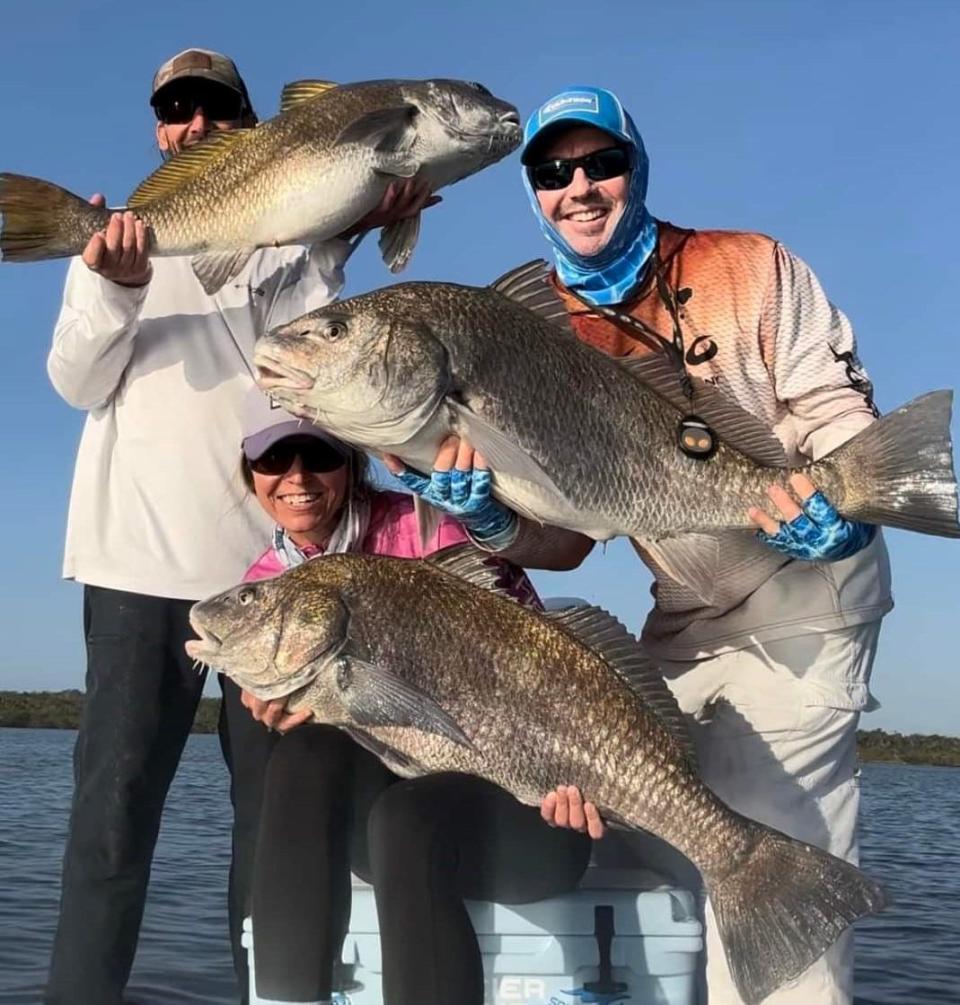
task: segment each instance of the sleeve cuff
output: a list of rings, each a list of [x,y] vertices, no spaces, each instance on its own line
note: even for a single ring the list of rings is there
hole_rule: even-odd
[[[464,528],[470,541],[481,550],[491,553],[497,553],[507,550],[516,542],[519,532],[520,521],[514,513],[514,518],[510,522],[508,526],[501,531],[491,536],[482,538],[477,536],[467,528]]]
[[[105,278],[83,266],[75,272],[82,285],[87,287],[83,295],[88,309],[93,305],[102,310],[125,326],[136,318],[149,290],[150,283],[137,287],[124,286]]]

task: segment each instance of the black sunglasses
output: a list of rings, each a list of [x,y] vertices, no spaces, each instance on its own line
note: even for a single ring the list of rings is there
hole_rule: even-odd
[[[243,96],[229,88],[213,83],[207,83],[191,80],[189,85],[175,88],[169,88],[161,92],[154,105],[157,118],[167,124],[185,124],[193,119],[201,106],[207,118],[214,121],[235,121],[242,118],[244,107]]]
[[[579,158],[552,159],[532,165],[528,168],[528,174],[533,188],[540,190],[558,190],[567,187],[572,181],[577,168],[582,167],[587,177],[593,181],[607,180],[627,173],[631,167],[629,151],[619,145],[595,151]]]
[[[331,445],[313,437],[308,438],[286,438],[274,444],[256,460],[249,461],[251,469],[257,473],[267,475],[278,475],[285,474],[293,464],[296,457],[300,458],[303,469],[312,473],[327,473],[337,470],[345,464],[346,459],[343,454]]]

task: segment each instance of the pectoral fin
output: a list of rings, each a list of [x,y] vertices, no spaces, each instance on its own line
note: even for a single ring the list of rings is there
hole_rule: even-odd
[[[649,555],[665,574],[691,591],[707,606],[714,600],[714,585],[719,574],[719,542],[714,535],[690,533],[674,537],[655,540],[636,538],[633,542]]]
[[[414,495],[414,511],[418,535],[418,544],[421,555],[425,555],[430,543],[436,535],[442,522],[444,514],[439,510],[425,501],[419,495]]]
[[[530,482],[549,495],[565,499],[562,492],[542,466],[514,442],[463,403],[448,398],[446,403],[455,420],[456,432],[471,443],[473,447],[483,455],[495,476],[499,473]]]
[[[408,103],[399,106],[370,112],[360,116],[347,125],[336,138],[335,145],[354,143],[370,146],[381,152],[407,150],[412,146],[415,136],[413,121],[417,113],[416,107]]]
[[[344,727],[344,731],[356,742],[375,755],[393,773],[405,778],[417,777],[427,773],[427,769],[421,764],[400,751],[396,750],[365,731],[354,727]]]
[[[206,293],[211,295],[215,293],[230,280],[241,272],[256,249],[247,248],[233,251],[198,255],[192,258],[191,263],[193,271]]]
[[[392,273],[398,273],[406,267],[417,243],[420,229],[421,214],[419,212],[414,216],[397,221],[382,229],[379,242],[379,246],[383,260]]]
[[[409,727],[436,734],[468,747],[472,746],[469,739],[451,716],[423,691],[390,671],[353,657],[343,657],[340,662],[336,678],[341,700],[358,726],[390,726]]]

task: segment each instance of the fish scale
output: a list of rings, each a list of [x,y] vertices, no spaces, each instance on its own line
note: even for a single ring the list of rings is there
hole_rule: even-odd
[[[791,463],[771,429],[713,386],[688,375],[670,351],[614,360],[576,338],[547,282],[547,265],[534,263],[508,274],[488,288],[433,282],[402,283],[338,302],[295,319],[258,342],[254,360],[261,386],[290,412],[310,418],[345,440],[370,451],[393,454],[410,467],[429,472],[443,440],[453,433],[470,442],[490,463],[494,495],[518,513],[541,524],[564,527],[600,541],[627,535],[666,576],[708,602],[720,577],[731,590],[730,564],[748,578],[774,553],[755,539],[749,509],[770,507],[767,489],[802,471],[848,519],[951,537],[960,536],[950,431],[951,391],[932,392],[883,417],[823,458],[801,465]],[[679,448],[680,422],[692,413],[712,427],[718,446],[709,458],[691,458]]]
[[[625,628],[598,609],[541,613],[521,606],[499,590],[486,555],[460,547],[421,561],[354,555],[325,556],[290,570],[275,579],[240,586],[192,607],[191,623],[201,639],[187,644],[190,655],[233,677],[242,688],[266,699],[286,695],[289,711],[310,710],[315,721],[343,727],[404,775],[456,771],[482,776],[532,806],[560,784],[576,785],[611,824],[650,831],[672,844],[700,869],[743,1000],[754,1005],[782,982],[803,972],[854,919],[883,907],[883,892],[851,865],[731,811],[700,779],[677,704]]]
[[[450,80],[388,80],[339,85],[318,81],[301,81],[285,87],[280,114],[254,128],[218,131],[171,157],[132,194],[127,205],[148,226],[150,255],[192,255],[195,273],[208,294],[238,274],[256,248],[287,244],[311,244],[334,238],[355,225],[379,205],[390,182],[415,177],[435,191],[503,158],[519,144],[521,133],[516,109],[473,84]],[[0,261],[29,261],[80,254],[93,234],[104,228],[114,210],[97,207],[49,182],[0,172]],[[417,229],[409,219],[391,224],[380,248],[391,271],[403,269],[417,240]]]

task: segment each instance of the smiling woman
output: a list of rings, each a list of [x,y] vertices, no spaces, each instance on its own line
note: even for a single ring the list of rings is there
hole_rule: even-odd
[[[589,843],[584,835],[545,828],[535,807],[523,807],[499,787],[467,775],[448,774],[397,785],[398,777],[352,737],[330,726],[308,723],[311,712],[288,710],[317,663],[339,645],[347,618],[337,616],[338,635],[318,633],[315,623],[294,641],[292,658],[284,661],[270,632],[249,640],[252,664],[278,673],[253,694],[225,677],[223,707],[231,748],[235,847],[256,848],[256,861],[237,865],[252,872],[252,913],[258,998],[270,1002],[327,1002],[350,911],[350,870],[371,879],[378,891],[404,889],[394,918],[381,919],[385,982],[392,985],[396,1002],[420,1001],[424,981],[458,989],[449,1000],[468,1001],[480,991],[476,941],[461,904],[464,896],[513,901],[543,897],[543,879],[534,890],[525,877],[535,872],[524,855],[491,856],[483,852],[494,841],[529,850],[549,866],[548,893],[571,889],[586,866]],[[368,482],[366,456],[315,425],[282,410],[254,388],[246,405],[241,462],[243,481],[276,524],[271,543],[244,576],[248,585],[205,602],[256,605],[265,591],[255,583],[325,555],[349,551],[414,559],[462,542],[486,529],[497,503],[451,509],[435,497],[444,514],[426,542],[422,544],[412,495],[375,490]],[[447,442],[438,454],[431,483],[446,479],[461,487],[490,478],[467,444]],[[500,583],[523,604],[540,603],[521,568],[491,556]],[[216,664],[221,640],[192,620],[201,638],[186,645],[191,657]],[[409,932],[423,932],[422,918],[443,917],[434,945],[420,936],[412,947]],[[440,882],[411,884],[411,876],[445,872]],[[464,874],[454,863],[476,860],[486,864]]]

